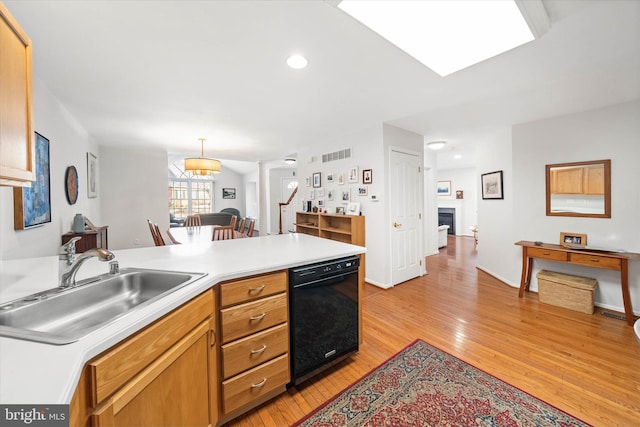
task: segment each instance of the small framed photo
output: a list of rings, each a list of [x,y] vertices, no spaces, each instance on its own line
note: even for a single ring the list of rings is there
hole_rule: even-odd
[[[341,200],[346,203],[350,201],[350,190],[345,190],[341,192]]]
[[[305,180],[305,184],[308,188],[311,184],[311,179],[310,177],[306,177]]]
[[[345,177],[343,173],[339,174],[338,175],[338,179],[337,177],[338,185],[344,185],[345,181]]]
[[[87,151],[87,184],[88,198],[97,198],[97,157],[93,154]]]
[[[587,236],[588,235],[584,234],[561,232],[560,235],[560,245],[566,247],[584,248],[587,244]]]
[[[312,200],[315,198],[315,192],[312,188],[310,191],[309,189],[309,199]]]
[[[336,207],[335,213],[340,215],[344,215],[345,213],[345,208],[343,207]]]
[[[346,214],[349,215],[353,215],[358,216],[360,213],[360,203],[354,202],[350,202],[347,207]]]
[[[313,173],[312,177],[313,181],[313,187],[316,188],[321,187],[321,172],[315,172],[317,173]]]
[[[222,191],[222,198],[225,199],[235,199],[236,197],[236,188],[223,188]]]
[[[451,181],[449,180],[445,180],[443,181],[438,181],[437,184],[437,195],[440,196],[450,196],[451,194]]]
[[[335,174],[333,173],[327,173],[326,177],[327,183],[333,183],[335,180]]]
[[[456,190],[456,199],[464,199],[464,197],[463,190]]]
[[[323,188],[319,188],[315,191],[317,192],[317,196],[320,197],[324,197],[325,195],[325,190]]]
[[[368,192],[368,187],[366,186],[360,186],[362,187],[358,187],[358,195],[361,196],[367,196]]]
[[[371,184],[372,182],[372,169],[364,169],[363,172],[363,178],[362,180],[363,184]]]
[[[358,167],[353,167],[349,170],[348,177],[348,182],[351,183],[358,183],[359,180],[358,175]]]
[[[324,199],[318,199],[317,202],[318,207],[322,207],[325,206]]]
[[[334,190],[330,189],[328,190],[327,191],[327,199],[330,201],[334,200]]]
[[[497,171],[493,172],[487,173],[481,175],[482,195],[482,199],[504,199],[503,190],[503,171]]]

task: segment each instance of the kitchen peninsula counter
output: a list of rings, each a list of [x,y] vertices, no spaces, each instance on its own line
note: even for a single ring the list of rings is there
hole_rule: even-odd
[[[134,312],[129,314],[71,344],[57,345],[0,337],[0,404],[69,404],[75,390],[83,367],[87,361],[222,281],[287,269],[292,267],[364,253],[366,248],[301,234],[283,234],[188,245],[177,245],[113,251],[121,268],[140,268],[205,273],[206,276]],[[58,257],[49,257],[0,262],[0,303],[5,302],[57,286]],[[78,271],[78,280],[106,273],[109,265],[90,258]]]

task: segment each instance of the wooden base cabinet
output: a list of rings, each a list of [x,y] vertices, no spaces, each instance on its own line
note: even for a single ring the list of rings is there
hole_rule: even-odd
[[[70,426],[184,426],[201,426],[216,425],[218,412],[212,402],[218,402],[217,387],[211,390],[211,384],[218,384],[215,346],[216,332],[211,322],[215,308],[214,290],[209,290],[93,359],[86,364],[70,406]]]
[[[221,399],[221,423],[228,421],[286,390],[286,386],[290,381],[288,303],[288,278],[286,270],[253,277],[221,283],[219,287],[220,303],[219,319],[220,323]]]

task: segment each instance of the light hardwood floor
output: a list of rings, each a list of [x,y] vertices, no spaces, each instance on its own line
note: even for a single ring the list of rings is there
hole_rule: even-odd
[[[427,258],[428,275],[406,282],[386,291],[367,284],[363,297],[363,315],[364,343],[356,355],[231,422],[229,426],[286,426],[296,421],[354,382],[417,338],[421,339],[595,426],[640,426],[640,346],[631,327],[619,320],[603,316],[597,306],[595,314],[589,315],[539,303],[537,293],[527,293],[523,299],[518,299],[518,291],[476,268],[476,252],[472,238],[449,236],[448,246],[441,249],[439,254]]]

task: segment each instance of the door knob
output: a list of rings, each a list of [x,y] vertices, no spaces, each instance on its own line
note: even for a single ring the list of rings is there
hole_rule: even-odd
[[[398,228],[399,227],[403,225],[395,222],[393,224],[394,228]]]

